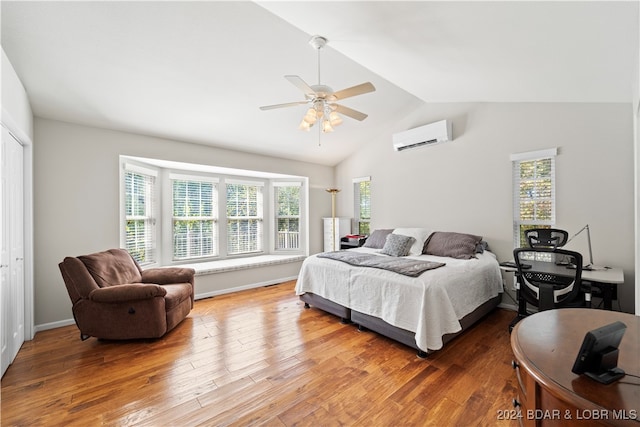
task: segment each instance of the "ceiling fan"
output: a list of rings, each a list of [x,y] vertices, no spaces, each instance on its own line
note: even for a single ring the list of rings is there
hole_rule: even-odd
[[[267,110],[308,104],[309,108],[299,126],[301,130],[309,131],[312,126],[319,122],[324,133],[334,131],[333,127],[343,123],[339,113],[360,121],[364,120],[368,115],[361,112],[335,103],[347,98],[375,91],[374,85],[368,82],[334,92],[332,88],[320,83],[320,51],[327,43],[327,39],[321,36],[315,35],[309,41],[310,45],[318,51],[318,84],[309,86],[301,77],[294,75],[286,75],[285,78],[304,93],[305,100],[294,102],[264,106],[260,107],[261,110]]]

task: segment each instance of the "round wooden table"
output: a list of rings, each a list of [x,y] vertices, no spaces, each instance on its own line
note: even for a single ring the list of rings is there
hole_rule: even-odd
[[[524,319],[516,325],[511,336],[511,344],[515,358],[514,365],[519,383],[518,396],[514,403],[519,411],[519,418],[522,424],[542,426],[555,425],[580,425],[584,426],[601,425],[628,425],[640,427],[640,365],[640,317],[624,313],[593,309],[571,309],[567,308],[539,312]],[[620,380],[608,385],[601,384],[583,375],[573,374],[571,370],[585,335],[589,331],[616,321],[626,323],[627,329],[620,345],[618,365],[627,374]]]

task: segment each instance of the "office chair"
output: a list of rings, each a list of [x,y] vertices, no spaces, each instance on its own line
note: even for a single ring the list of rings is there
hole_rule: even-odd
[[[567,231],[558,229],[548,228],[538,228],[534,229],[525,230],[525,236],[530,248],[551,248],[555,249],[563,246],[567,243],[568,237]]]
[[[581,253],[551,247],[531,247],[514,249],[514,259],[517,267],[516,278],[516,286],[518,290],[518,314],[510,325],[510,331],[517,322],[528,315],[527,304],[537,307],[539,311],[567,307],[591,307],[591,288],[588,282],[583,283],[581,279],[583,262]]]

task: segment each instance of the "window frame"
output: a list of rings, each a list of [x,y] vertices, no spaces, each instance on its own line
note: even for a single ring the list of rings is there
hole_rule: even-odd
[[[220,180],[216,177],[169,172],[169,185],[168,191],[171,195],[170,200],[171,207],[170,211],[171,247],[171,262],[196,261],[202,259],[209,259],[218,257],[219,253],[219,238],[220,234],[219,221],[219,213],[220,209],[219,204],[219,182]],[[175,230],[174,226],[176,221],[198,221],[203,222],[208,221],[212,221],[212,245],[213,253],[204,255],[186,257],[182,258],[176,257],[175,237]],[[175,200],[175,190],[174,183],[177,181],[204,183],[212,184],[212,196],[211,200],[212,206],[212,214],[209,216],[175,216],[175,208],[174,204]]]
[[[219,210],[224,213],[226,243],[225,248],[226,255],[230,257],[248,256],[265,253],[265,208],[264,204],[266,183],[264,181],[247,179],[239,179],[235,178],[227,178],[223,180],[224,186],[224,194],[220,194],[224,199],[224,211],[221,205]],[[259,228],[257,246],[255,250],[249,250],[241,252],[231,252],[229,245],[229,223],[231,220],[228,214],[229,205],[228,204],[227,194],[229,185],[239,185],[254,186],[261,190],[257,193],[256,204],[256,215],[251,215],[235,216],[231,217],[235,221],[240,221],[245,220],[249,221],[256,220]]]
[[[272,217],[274,222],[273,227],[274,240],[273,241],[273,250],[276,252],[297,252],[303,249],[305,240],[304,238],[303,223],[304,204],[303,185],[302,181],[274,181],[272,184],[272,190],[273,212]],[[298,215],[279,215],[278,197],[277,192],[279,188],[283,188],[285,187],[296,187],[300,189],[298,203]],[[298,246],[297,248],[287,247],[279,247],[280,236],[279,225],[279,219],[298,219],[298,234],[297,238]],[[286,234],[290,233],[288,230]]]
[[[511,155],[512,166],[513,214],[513,242],[514,248],[525,246],[525,242],[521,240],[523,230],[522,227],[533,228],[550,228],[556,225],[556,210],[557,206],[556,193],[557,186],[556,179],[556,166],[557,148],[521,153]],[[551,163],[550,168],[550,193],[549,197],[541,197],[521,198],[521,166],[526,162],[539,161],[548,159]],[[544,200],[548,200],[551,205],[550,219],[542,219],[538,218],[530,219],[521,219],[521,204],[522,200],[530,200],[534,203]]]
[[[159,170],[145,165],[143,166],[134,162],[121,163],[120,173],[120,195],[121,199],[120,220],[120,247],[125,248],[131,253],[127,240],[127,222],[132,219],[126,213],[127,198],[126,175],[130,173],[146,176],[152,178],[151,186],[146,191],[147,195],[151,200],[150,206],[145,206],[146,215],[141,218],[137,218],[149,223],[150,229],[146,236],[145,250],[152,253],[152,260],[138,260],[133,252],[132,255],[140,265],[145,267],[158,265],[160,261],[161,255],[158,249],[159,234],[158,219],[160,215],[159,200]]]
[[[369,231],[371,231],[370,225],[371,223],[371,176],[365,176],[363,177],[355,178],[353,179],[354,211],[353,230],[357,230],[357,234],[361,234],[361,224],[368,224]],[[364,218],[362,214],[361,186],[363,182],[368,182],[368,187],[369,218]],[[364,234],[370,234],[369,232]]]

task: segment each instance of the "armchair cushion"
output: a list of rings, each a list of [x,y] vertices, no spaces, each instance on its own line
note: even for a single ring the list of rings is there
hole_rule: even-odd
[[[182,283],[178,284],[174,284],[164,285],[161,287],[166,291],[165,302],[165,306],[167,311],[171,310],[182,303],[182,302],[191,298],[193,293],[191,291],[191,285],[188,283]]]
[[[89,299],[96,302],[108,303],[129,301],[142,300],[158,297],[163,297],[167,294],[167,290],[159,285],[151,284],[143,284],[130,284],[116,285],[103,288],[99,288],[92,291],[89,295]]]
[[[189,268],[170,267],[166,268],[153,268],[141,271],[141,283],[153,283],[162,285],[167,284],[188,282],[192,281],[196,270]]]
[[[77,257],[83,262],[98,285],[99,287],[103,287],[131,283],[142,283],[141,273],[136,263],[126,250],[120,249],[111,249],[106,251]]]

